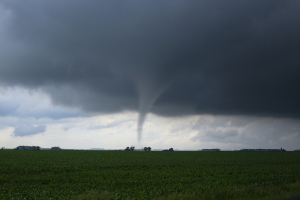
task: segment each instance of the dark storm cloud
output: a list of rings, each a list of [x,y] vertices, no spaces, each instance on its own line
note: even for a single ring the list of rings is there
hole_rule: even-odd
[[[185,1],[181,0],[169,1],[69,1],[65,1],[31,1],[27,4],[20,1],[1,1],[0,6],[2,18],[0,41],[2,45],[0,49],[0,84],[7,86],[16,86],[32,88],[40,88],[50,94],[53,103],[78,108],[91,112],[118,112],[124,110],[140,110],[139,125],[145,120],[145,114],[149,111],[162,115],[178,115],[200,113],[213,114],[300,117],[300,95],[299,91],[300,59],[300,1],[294,1]]]

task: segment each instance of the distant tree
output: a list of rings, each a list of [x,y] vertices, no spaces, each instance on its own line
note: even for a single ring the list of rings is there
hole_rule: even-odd
[[[133,146],[129,147],[127,147],[126,146],[125,151],[134,151],[135,147]]]
[[[151,151],[151,147],[144,147],[144,151]]]
[[[173,148],[168,149],[162,150],[163,151],[169,151],[173,152],[174,151]]]

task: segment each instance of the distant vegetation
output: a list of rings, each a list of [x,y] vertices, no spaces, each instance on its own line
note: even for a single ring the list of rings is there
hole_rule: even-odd
[[[6,150],[0,152],[0,199],[105,199],[274,199],[278,197],[286,197],[292,194],[300,194],[300,154],[296,152],[200,152],[182,152],[176,151],[172,153],[166,152],[120,151],[20,151]]]
[[[129,147],[127,147],[126,146],[125,151],[134,151],[135,147],[133,146]]]
[[[280,148],[282,149],[242,149],[238,151],[245,151],[250,152],[248,151],[263,152],[284,152],[287,150]]]
[[[151,147],[144,147],[144,151],[151,151]]]
[[[22,145],[24,146],[19,146],[13,149],[16,150],[38,150],[42,149],[38,146],[26,146]]]
[[[175,150],[173,148],[162,150],[165,151],[169,151],[173,152]]]
[[[218,152],[222,150],[218,149],[203,149],[200,151],[213,151]]]

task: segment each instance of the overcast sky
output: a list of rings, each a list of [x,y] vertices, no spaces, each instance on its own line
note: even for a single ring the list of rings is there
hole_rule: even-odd
[[[64,148],[124,148],[131,145],[138,147],[189,149],[215,148],[228,149],[255,148],[284,148],[289,150],[300,149],[300,1],[288,0],[215,1],[169,0],[156,1],[120,0],[99,1],[61,0],[44,1],[32,0],[26,1],[0,0],[0,146],[11,148],[21,145],[38,145],[42,147],[60,146]]]

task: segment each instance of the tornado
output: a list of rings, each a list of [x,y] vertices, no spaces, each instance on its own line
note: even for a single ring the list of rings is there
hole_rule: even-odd
[[[143,125],[146,120],[147,115],[151,108],[154,103],[161,94],[170,86],[171,82],[170,80],[165,80],[165,81],[158,83],[152,83],[151,81],[147,82],[140,82],[140,84],[138,84],[139,96],[139,111],[137,127],[137,134],[138,142],[140,142],[142,138],[143,126]]]

